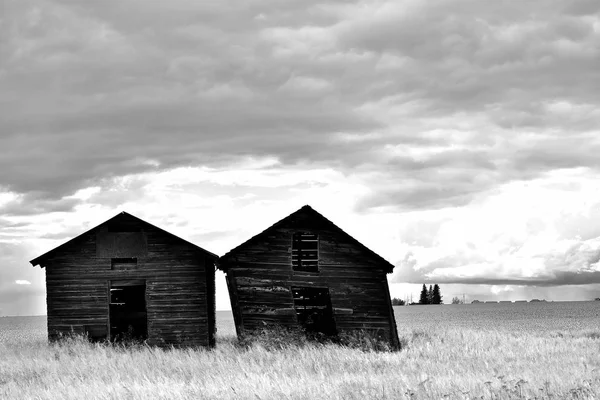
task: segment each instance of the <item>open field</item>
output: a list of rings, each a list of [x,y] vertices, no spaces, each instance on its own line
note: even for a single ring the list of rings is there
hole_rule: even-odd
[[[8,329],[0,323],[0,357],[0,398],[75,399],[217,398],[222,399],[361,399],[368,398],[391,399],[456,399],[561,398],[600,399],[600,330],[594,317],[600,306],[592,305],[577,318],[573,318],[572,329],[562,324],[574,310],[553,320],[547,316],[534,322],[533,312],[525,319],[536,323],[537,329],[520,329],[513,323],[485,328],[453,325],[459,318],[454,313],[474,313],[475,309],[440,307],[406,307],[396,310],[404,350],[394,353],[378,353],[327,345],[293,345],[275,350],[267,350],[259,344],[246,348],[237,345],[228,325],[220,323],[218,345],[215,350],[165,350],[143,347],[124,349],[75,341],[57,345],[48,345],[40,334],[22,335],[16,329],[8,336]],[[415,323],[408,317],[412,313],[422,316],[430,312],[435,322],[436,316],[446,314],[449,327]]]

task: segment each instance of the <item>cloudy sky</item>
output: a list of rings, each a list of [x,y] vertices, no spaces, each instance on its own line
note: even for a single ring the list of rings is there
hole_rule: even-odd
[[[531,299],[582,300],[600,296],[600,3],[596,0],[525,0],[505,3],[467,0],[392,1],[154,0],[0,0],[0,315],[45,314],[44,271],[27,261],[125,210],[220,255],[307,203],[396,266],[390,278],[392,297],[417,296],[421,283],[439,283],[447,303],[454,296],[485,300]],[[218,278],[218,309],[229,307],[222,275]]]

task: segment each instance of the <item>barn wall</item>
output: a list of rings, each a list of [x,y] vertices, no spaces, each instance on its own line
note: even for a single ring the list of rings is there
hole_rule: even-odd
[[[398,340],[393,312],[389,298],[389,290],[385,273],[376,260],[344,235],[333,230],[311,229],[310,232],[319,234],[319,273],[293,271],[291,264],[291,250],[292,234],[298,230],[309,231],[296,227],[280,228],[271,229],[262,239],[249,243],[236,251],[234,256],[221,258],[222,268],[227,271],[228,285],[238,334],[243,334],[264,326],[263,322],[292,326],[297,325],[291,289],[292,286],[325,287],[329,289],[337,331],[347,333],[358,330],[369,330],[383,335],[395,346]]]
[[[108,328],[109,281],[146,280],[146,302],[148,325],[148,343],[159,345],[213,345],[215,320],[214,309],[214,261],[193,246],[161,231],[144,226],[143,231],[145,246],[141,246],[138,237],[132,253],[122,246],[115,246],[114,257],[128,257],[137,256],[138,262],[136,269],[111,270],[111,253],[106,249],[107,233],[105,228],[101,227],[62,248],[42,263],[46,268],[48,323],[49,338],[53,338],[62,333],[106,332]],[[102,243],[97,247],[98,237]]]

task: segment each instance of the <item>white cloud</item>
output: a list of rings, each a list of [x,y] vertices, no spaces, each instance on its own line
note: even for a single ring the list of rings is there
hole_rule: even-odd
[[[586,279],[589,283],[600,282],[600,276],[594,274],[600,255],[600,192],[597,181],[600,177],[593,171],[564,170],[546,174],[545,178],[507,184],[479,197],[475,202],[459,210],[443,210],[436,214],[425,211],[416,214],[401,225],[401,238],[404,243],[401,266],[396,281],[408,280],[414,282],[425,279],[430,281],[475,283],[512,282],[516,284],[545,285],[578,284]]]

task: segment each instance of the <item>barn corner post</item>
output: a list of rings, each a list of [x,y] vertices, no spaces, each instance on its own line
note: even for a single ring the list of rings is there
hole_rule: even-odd
[[[209,257],[204,257],[204,263],[206,267],[207,301],[208,329],[209,347],[213,349],[216,345],[216,290],[215,275],[217,266],[216,261],[208,258]]]
[[[387,275],[388,274],[384,275],[385,295],[388,303],[390,315],[390,331],[391,337],[390,337],[392,349],[396,351],[401,350],[401,347],[397,327],[397,323],[395,318],[395,314],[389,289],[389,284],[387,279]]]
[[[48,330],[49,339],[72,333],[85,334],[92,340],[122,340],[134,339],[145,340],[151,345],[214,346],[215,306],[214,262],[218,259],[216,255],[136,217],[123,212],[31,261],[32,265],[39,265],[46,270]]]

